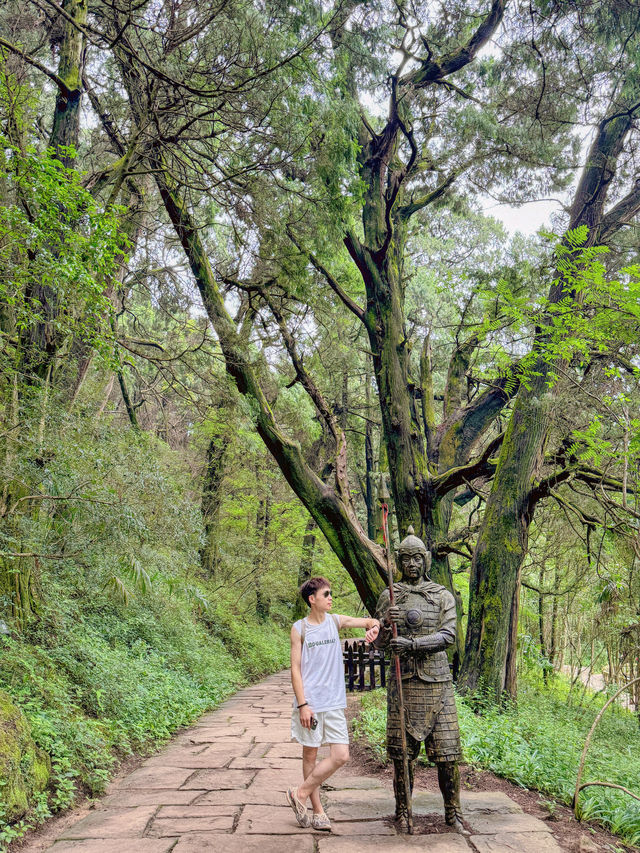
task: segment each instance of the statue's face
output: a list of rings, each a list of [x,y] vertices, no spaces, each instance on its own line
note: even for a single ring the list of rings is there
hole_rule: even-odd
[[[404,582],[415,584],[421,580],[424,574],[426,566],[424,554],[419,550],[404,552],[400,555],[400,566]]]

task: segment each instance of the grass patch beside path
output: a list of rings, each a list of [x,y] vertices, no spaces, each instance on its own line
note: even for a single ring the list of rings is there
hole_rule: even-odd
[[[479,768],[487,769],[524,787],[539,790],[568,804],[572,801],[580,757],[589,728],[605,700],[597,695],[585,708],[568,704],[567,686],[559,678],[552,688],[542,690],[523,679],[520,686],[518,704],[501,711],[491,707],[474,708],[468,700],[457,695],[457,702],[465,761]],[[598,725],[587,757],[583,781],[599,780],[621,784],[640,795],[640,731],[636,717],[626,710],[609,708]],[[640,802],[614,790],[596,787],[587,789],[579,795],[583,818],[600,821],[629,844],[640,845]],[[386,697],[382,690],[364,695],[360,717],[353,723],[356,736],[365,738],[380,757],[385,760]]]

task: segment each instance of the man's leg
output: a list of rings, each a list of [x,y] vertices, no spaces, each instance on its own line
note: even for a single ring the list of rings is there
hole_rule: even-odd
[[[306,780],[311,774],[315,768],[316,764],[318,749],[317,747],[309,747],[303,746],[302,767],[303,765],[303,780]],[[312,807],[315,814],[319,814],[323,812],[323,808],[320,800],[319,789],[315,788],[310,795]]]
[[[316,791],[319,800],[319,791],[320,785],[348,761],[349,757],[349,748],[347,744],[330,744],[330,756],[315,764],[311,772],[305,779],[303,783],[298,787],[296,796],[299,801],[304,804],[309,797]],[[317,811],[313,799],[311,801],[314,807],[314,812]],[[318,811],[322,811],[321,804]]]

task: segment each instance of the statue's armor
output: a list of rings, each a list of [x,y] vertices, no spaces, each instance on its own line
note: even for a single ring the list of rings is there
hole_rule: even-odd
[[[456,626],[456,610],[454,597],[445,587],[430,581],[424,581],[415,586],[403,583],[394,583],[394,597],[401,614],[397,624],[398,635],[415,641],[424,647],[400,657],[405,711],[405,726],[409,741],[410,753],[418,754],[420,742],[424,741],[428,757],[435,761],[457,761],[460,757],[459,729],[452,687],[452,678],[445,648],[455,640]],[[402,755],[400,721],[395,680],[395,668],[391,667],[388,684],[387,743],[389,757],[396,758]],[[379,597],[376,616],[383,621],[389,606],[389,593],[387,589]],[[388,645],[391,633],[388,629],[380,639],[380,645]]]
[[[416,675],[421,680],[427,682],[440,682],[452,680],[448,659],[444,648],[455,640],[456,618],[455,600],[452,595],[445,587],[427,580],[416,587],[401,583],[394,584],[395,603],[401,610],[401,618],[397,624],[398,634],[409,639],[415,639],[436,634],[441,634],[441,648],[436,651],[426,649],[401,658],[401,670],[403,680]],[[389,592],[385,589],[379,599],[377,607],[378,618],[384,618],[389,605]]]
[[[407,814],[407,801],[411,799],[413,788],[413,764],[424,741],[427,757],[437,764],[439,785],[444,801],[446,822],[460,832],[466,832],[461,820],[459,767],[457,763],[461,756],[459,728],[451,675],[445,648],[454,642],[456,634],[456,605],[452,594],[444,587],[424,578],[431,564],[431,557],[424,544],[409,526],[406,537],[397,549],[405,582],[394,584],[394,604],[399,608],[399,617],[396,622],[398,636],[411,641],[411,646],[405,645],[399,652],[404,710],[404,720],[400,716],[398,687],[394,665],[390,671],[387,694],[387,751],[394,764],[394,790],[397,819]],[[382,626],[374,645],[383,648],[390,643],[392,630],[386,617],[390,604],[389,590],[384,591],[378,601],[376,614]],[[418,576],[417,555],[422,559],[422,572]],[[405,735],[407,756],[403,758],[403,728]]]

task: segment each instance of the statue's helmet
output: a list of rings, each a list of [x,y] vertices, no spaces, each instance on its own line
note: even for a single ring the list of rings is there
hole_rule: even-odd
[[[423,541],[419,537],[415,536],[413,527],[409,526],[407,530],[407,535],[398,547],[397,551],[398,555],[420,553],[426,558],[428,553],[427,549]]]

